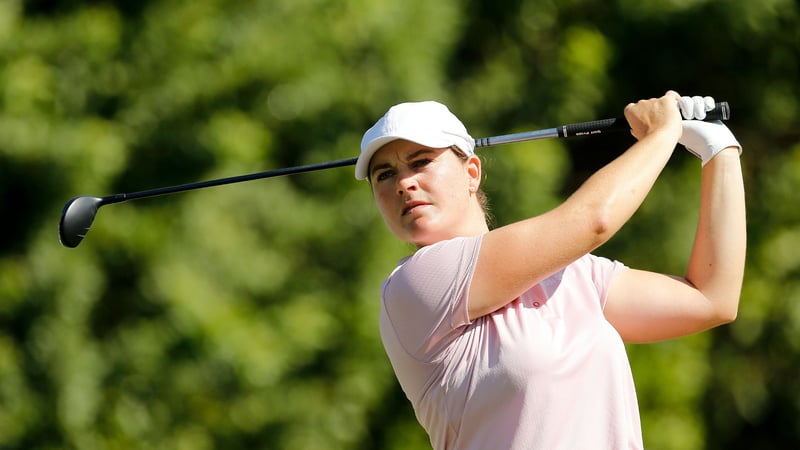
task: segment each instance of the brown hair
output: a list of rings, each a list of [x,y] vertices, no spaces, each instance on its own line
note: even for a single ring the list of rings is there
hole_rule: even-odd
[[[490,229],[493,228],[494,222],[494,217],[491,211],[488,197],[483,189],[479,187],[478,191],[476,193],[479,203],[483,211],[486,222]],[[465,161],[469,158],[465,152],[455,145],[452,145],[448,148],[460,159]]]

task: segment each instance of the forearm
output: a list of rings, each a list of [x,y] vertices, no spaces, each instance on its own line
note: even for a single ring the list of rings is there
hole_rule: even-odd
[[[643,202],[659,175],[666,165],[675,147],[677,138],[671,132],[659,132],[647,136],[637,142],[623,154],[594,174],[571,197],[567,203],[574,202],[581,211],[584,218],[590,220],[600,240],[604,242],[616,233],[630,218]]]
[[[744,272],[746,245],[746,222],[744,189],[740,161],[737,148],[729,148],[716,155],[703,169],[701,187],[701,203],[699,220],[695,240],[685,278],[709,299],[721,321],[730,321],[736,317]]]
[[[624,153],[590,177],[579,190],[577,190],[564,205],[576,209],[577,214],[590,225],[591,237],[596,245],[601,245],[620,229],[640,206],[668,161],[682,132],[682,127],[676,103],[679,98],[677,93],[670,91],[658,99],[643,100],[625,107],[625,115],[637,142]]]

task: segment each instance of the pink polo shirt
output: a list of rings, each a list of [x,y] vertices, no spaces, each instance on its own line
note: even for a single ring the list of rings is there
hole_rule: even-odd
[[[635,388],[623,341],[602,314],[608,288],[615,274],[625,267],[620,263],[588,254],[535,286],[503,308],[470,322],[467,305],[468,291],[483,237],[453,239],[431,245],[402,260],[383,285],[380,320],[381,338],[396,375],[435,449],[638,449],[643,447]]]

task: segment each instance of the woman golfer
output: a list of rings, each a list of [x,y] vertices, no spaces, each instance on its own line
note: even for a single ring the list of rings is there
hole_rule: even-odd
[[[481,201],[481,160],[473,154],[474,142],[461,122],[444,106],[433,101],[395,105],[364,135],[356,168],[357,179],[368,179],[382,217],[394,236],[417,247],[415,254],[401,260],[382,287],[380,322],[382,340],[397,377],[435,449],[642,449],[643,441],[633,379],[623,343],[656,341],[692,334],[736,319],[745,257],[745,207],[739,143],[723,123],[681,120],[704,117],[714,102],[708,97],[682,97],[671,91],[660,98],[640,101],[625,108],[625,115],[637,142],[591,177],[558,208],[490,231]],[[702,159],[702,182],[699,221],[685,275],[680,278],[636,269],[590,254],[614,235],[639,207],[679,142]]]

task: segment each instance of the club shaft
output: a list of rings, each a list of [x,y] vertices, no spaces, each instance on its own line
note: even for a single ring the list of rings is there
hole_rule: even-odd
[[[350,158],[306,165],[284,168],[216,179],[146,190],[130,193],[124,193],[103,197],[103,204],[119,203],[124,201],[157,196],[198,189],[242,182],[287,175],[315,171],[352,165],[356,164],[357,158]]]
[[[477,148],[513,143],[542,139],[559,137],[558,128],[551,128],[549,129],[523,132],[498,136],[481,138],[475,139],[475,144]]]

